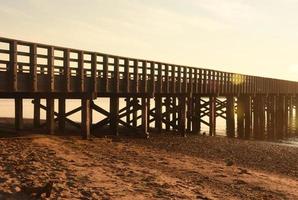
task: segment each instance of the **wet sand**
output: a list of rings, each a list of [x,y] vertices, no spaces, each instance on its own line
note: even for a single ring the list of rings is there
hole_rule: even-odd
[[[184,138],[172,135],[154,136],[148,140],[123,138],[112,139],[108,138],[93,138],[87,142],[75,136],[62,136],[28,135],[15,138],[0,138],[0,199],[33,199],[21,189],[25,186],[41,186],[50,181],[54,182],[52,193],[49,199],[298,199],[298,148],[279,145],[275,143],[247,141],[217,137],[191,136]]]

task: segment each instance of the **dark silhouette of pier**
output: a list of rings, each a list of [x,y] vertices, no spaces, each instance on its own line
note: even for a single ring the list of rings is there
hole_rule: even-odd
[[[46,123],[47,131],[52,134],[57,129],[64,132],[66,123],[80,129],[83,137],[88,138],[90,134],[104,127],[108,127],[115,135],[119,135],[119,127],[125,127],[143,137],[148,137],[150,131],[177,131],[184,136],[188,133],[200,133],[202,123],[209,127],[209,135],[216,135],[216,118],[220,117],[226,119],[227,136],[231,137],[263,139],[279,139],[293,136],[296,132],[296,127],[290,126],[298,113],[295,108],[297,104],[298,82],[231,73],[227,72],[178,65],[93,52],[4,38],[0,38],[0,98],[15,99],[15,130],[22,130],[23,124],[23,99],[33,99],[34,107],[34,127],[41,127],[40,113],[41,109],[46,110]],[[66,99],[81,99],[81,106],[66,113]],[[110,98],[110,110],[104,110],[101,105],[94,102],[95,98]],[[81,123],[74,122],[68,117],[77,112],[81,112]],[[92,119],[92,112],[99,112],[106,117],[97,122]],[[118,101],[122,98],[126,100],[126,105],[121,109]],[[58,111],[54,109],[55,99],[58,99]],[[41,105],[41,99],[46,99],[46,105]]]

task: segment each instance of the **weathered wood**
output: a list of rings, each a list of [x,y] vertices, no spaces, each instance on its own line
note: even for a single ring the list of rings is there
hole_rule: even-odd
[[[36,44],[32,44],[31,46],[30,44],[30,69],[31,83],[31,87],[33,92],[36,92],[37,90],[37,46]]]
[[[82,51],[78,52],[78,70],[79,86],[79,90],[80,92],[84,92],[85,90],[85,77],[84,62],[84,53],[85,52]]]
[[[89,139],[90,137],[90,128],[91,130],[90,115],[91,108],[90,103],[90,99],[84,98],[81,101],[82,110],[81,115],[81,130],[82,138],[85,139]]]
[[[112,131],[113,134],[117,136],[119,135],[118,125],[119,119],[119,98],[117,97],[111,97],[110,100],[110,127]]]
[[[64,98],[59,98],[58,101],[58,115],[59,113],[58,120],[58,127],[60,131],[64,132],[65,130],[65,125],[66,109],[66,99]]]
[[[48,62],[47,60],[48,64],[48,88],[49,86],[48,90],[49,92],[53,92],[54,90],[54,83],[55,85],[54,80],[54,47],[49,47],[48,50]]]
[[[235,137],[235,100],[233,96],[227,96],[226,113],[226,129],[227,133],[226,133],[228,137]]]
[[[64,68],[63,70],[64,72],[63,76],[65,88],[65,92],[70,92],[70,51],[69,49],[65,49],[64,52],[64,60],[63,58],[64,64],[63,63]]]
[[[155,117],[155,127],[158,131],[159,132],[163,131],[162,130],[162,98],[158,96],[156,96],[155,99],[155,106],[156,110]]]
[[[245,97],[244,95],[244,113],[245,117],[244,119],[245,127],[245,131],[244,135],[245,139],[250,139],[250,138],[252,134],[252,110],[251,101],[251,97],[246,95]]]
[[[148,127],[148,105],[147,98],[142,98],[142,134],[144,137],[145,138],[149,138]]]
[[[186,136],[186,97],[182,97],[184,96],[180,97],[179,98],[179,114],[178,129],[179,133],[184,137]]]
[[[241,97],[240,95],[237,99],[237,134],[238,138],[243,139],[244,137],[244,103],[242,95]]]
[[[134,112],[133,110],[132,117],[132,125],[133,127],[137,127],[137,119],[138,109],[138,105],[139,104],[135,103],[132,105]],[[133,102],[137,102],[139,100],[137,98],[133,98]]]
[[[298,97],[296,94],[295,99],[295,135],[298,135]]]
[[[211,136],[213,136],[217,133],[215,132],[216,126],[216,97],[212,97],[214,96],[210,97],[209,98],[209,135]]]
[[[9,50],[10,48],[9,60],[10,58],[10,67],[9,71],[10,75],[10,84],[11,92],[15,92],[18,91],[18,73],[17,69],[18,65],[17,60],[17,42],[15,41],[11,41],[9,45],[10,45]]]
[[[33,109],[35,110],[33,111],[34,113],[33,119],[34,117],[33,122],[35,128],[39,128],[40,126],[40,105],[39,107],[40,103],[40,98],[36,97],[38,98],[34,98],[34,107]]]
[[[53,134],[55,130],[54,112],[54,107],[55,101],[54,103],[54,98],[50,98],[50,97],[46,99],[46,125],[48,134]]]
[[[21,98],[15,98],[15,127],[17,131],[20,131],[23,127],[23,99]]]

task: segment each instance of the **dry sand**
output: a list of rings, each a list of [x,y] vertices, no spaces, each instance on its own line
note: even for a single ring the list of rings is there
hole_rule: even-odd
[[[75,136],[47,136],[35,135],[15,138],[0,138],[0,199],[32,199],[22,190],[22,186],[40,186],[51,180],[54,184],[50,199],[271,199],[298,199],[298,148],[284,146],[267,142],[244,141],[217,137],[191,136],[184,138],[171,135],[154,136],[148,140],[123,138],[112,139],[106,138],[93,138],[87,142]]]

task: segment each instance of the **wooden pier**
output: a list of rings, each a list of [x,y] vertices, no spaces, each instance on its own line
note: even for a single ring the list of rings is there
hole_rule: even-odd
[[[209,136],[216,135],[216,119],[220,117],[226,120],[227,137],[236,137],[246,139],[280,139],[297,135],[297,120],[298,112],[295,108],[298,103],[298,82],[238,74],[213,70],[125,57],[29,42],[5,38],[0,38],[0,98],[7,99],[15,99],[15,130],[22,130],[23,124],[23,99],[31,99],[34,106],[34,115],[33,124],[36,128],[41,126],[40,113],[41,109],[46,110],[46,121],[45,125],[48,133],[54,134],[55,130],[64,131],[67,123],[81,130],[82,137],[87,138],[93,133],[107,126],[115,135],[119,135],[119,127],[124,127],[142,137],[149,137],[149,132],[177,131],[183,136],[190,133],[196,134],[200,133],[202,124],[209,126]],[[66,99],[80,99],[82,105],[66,113]],[[93,100],[98,98],[108,98],[110,102],[110,107],[107,111]],[[68,117],[77,112],[81,112],[81,123],[73,121]],[[98,112],[106,117],[97,122],[92,119],[92,112]],[[125,107],[120,107],[119,101],[125,99]],[[55,110],[55,100],[58,100],[58,110]],[[41,99],[46,99],[46,105],[41,104]],[[291,126],[296,119],[296,127]]]

